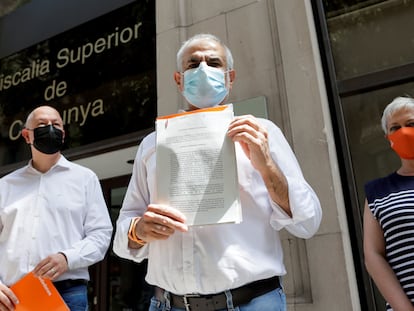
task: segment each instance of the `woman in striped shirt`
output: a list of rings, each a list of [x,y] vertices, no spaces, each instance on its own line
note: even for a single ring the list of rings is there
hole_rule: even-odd
[[[365,186],[366,200],[364,214],[364,248],[365,264],[368,271],[387,303],[387,310],[400,311],[414,311],[414,99],[409,97],[397,97],[385,108],[382,118],[382,127],[384,131],[392,149],[397,153],[401,160],[401,167],[395,172],[385,177],[368,182]]]

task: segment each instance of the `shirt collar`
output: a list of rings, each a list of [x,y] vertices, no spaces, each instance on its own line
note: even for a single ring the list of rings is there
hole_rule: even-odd
[[[31,172],[33,172],[39,174],[45,174],[53,170],[61,168],[64,169],[69,169],[70,163],[65,157],[61,154],[59,159],[47,172],[43,173],[40,172],[34,168],[32,164],[33,160],[31,159],[28,164],[27,169]]]

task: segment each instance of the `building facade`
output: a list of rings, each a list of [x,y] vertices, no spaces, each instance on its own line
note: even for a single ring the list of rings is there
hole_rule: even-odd
[[[269,118],[282,129],[297,156],[305,176],[320,198],[323,211],[323,220],[319,231],[312,239],[304,240],[282,233],[285,257],[288,273],[283,280],[290,310],[369,310],[384,310],[384,303],[364,269],[362,249],[362,213],[364,200],[363,183],[396,169],[398,161],[389,149],[381,133],[380,120],[382,109],[396,96],[414,93],[414,36],[410,30],[414,25],[414,0],[325,1],[321,0],[169,0],[63,1],[56,3],[45,0],[9,1],[0,7],[0,82],[0,115],[1,119],[0,171],[2,175],[24,164],[29,156],[27,149],[17,142],[22,118],[34,106],[44,103],[55,105],[65,117],[65,126],[71,138],[64,152],[68,158],[94,170],[100,178],[112,217],[115,221],[128,183],[137,146],[144,135],[153,130],[154,117],[177,112],[184,105],[173,79],[173,73],[176,69],[176,52],[184,40],[197,33],[212,33],[224,40],[232,51],[235,61],[236,79],[229,98],[238,113],[250,113]],[[92,280],[90,290],[91,310],[145,310],[152,288],[144,283],[145,263],[138,265],[118,258],[110,251],[103,262],[91,268]]]

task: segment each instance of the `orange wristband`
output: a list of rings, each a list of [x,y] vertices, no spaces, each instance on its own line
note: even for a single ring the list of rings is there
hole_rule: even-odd
[[[143,246],[148,243],[147,242],[139,238],[136,234],[136,226],[141,217],[136,217],[132,219],[128,232],[128,238],[132,241],[142,246]]]

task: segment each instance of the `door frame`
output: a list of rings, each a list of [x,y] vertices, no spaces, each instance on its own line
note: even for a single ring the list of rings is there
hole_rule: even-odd
[[[106,254],[103,260],[89,268],[91,280],[90,287],[88,291],[89,295],[90,311],[101,311],[108,310],[109,306],[108,287],[109,282],[108,275],[108,271],[109,267],[108,260],[109,253],[112,248],[113,238],[112,236],[110,245]],[[114,188],[127,187],[132,174],[127,175],[119,176],[111,178],[100,180],[101,185],[105,201],[109,210],[111,207],[111,190]],[[111,219],[112,221],[114,230],[113,235],[115,232],[116,219]]]

